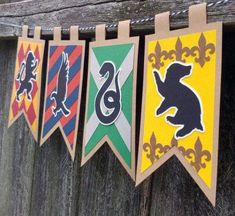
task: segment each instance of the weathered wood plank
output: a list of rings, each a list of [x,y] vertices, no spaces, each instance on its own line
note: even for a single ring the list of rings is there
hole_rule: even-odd
[[[178,11],[183,9],[187,9],[190,5],[197,3],[204,2],[204,0],[194,1],[193,0],[187,1],[181,0],[177,1],[171,0],[166,0],[162,1],[158,0],[141,0],[137,1],[127,0],[118,1],[106,0],[86,0],[78,1],[74,0],[70,1],[57,0],[51,1],[42,0],[38,1],[33,1],[19,2],[12,4],[0,5],[0,9],[1,13],[0,18],[0,22],[8,22],[21,25],[26,24],[30,26],[40,25],[44,28],[51,28],[55,26],[61,25],[66,28],[72,25],[78,24],[81,26],[93,26],[102,23],[112,23],[120,20],[142,18],[153,16],[157,13],[164,12],[169,10]],[[209,22],[218,21],[223,21],[225,25],[231,26],[235,24],[235,2],[231,0],[226,5],[209,8],[208,13],[208,18]],[[17,28],[0,25],[0,37],[10,37],[19,35],[21,30]],[[187,25],[187,13],[173,18],[171,24],[173,28],[183,27]],[[153,22],[133,26],[133,29],[138,31],[144,29],[153,29]],[[51,35],[52,31],[44,31],[43,34],[47,35]]]
[[[135,184],[124,170],[118,160],[110,150],[110,148],[106,145],[96,153],[91,160],[87,162],[82,169],[82,176],[80,188],[79,199],[78,207],[79,207],[77,215],[81,216],[84,215],[101,215],[110,216],[108,215],[132,216],[141,215],[146,216],[148,215],[145,206],[149,197],[148,190],[149,181],[147,181],[140,186],[136,188]],[[148,209],[148,204],[146,206]]]
[[[30,215],[42,215],[49,216],[54,215],[58,216],[62,215],[71,216],[76,215],[78,207],[78,200],[81,177],[81,167],[80,169],[82,138],[81,140],[83,128],[79,125],[78,141],[76,151],[76,155],[74,163],[72,162],[66,146],[61,134],[59,130],[58,130],[45,142],[41,148],[36,148],[35,166],[34,171],[33,185],[33,189],[31,201],[31,208]],[[43,80],[45,81],[45,72]],[[81,120],[83,123],[83,116]],[[44,66],[44,72],[46,69]],[[42,93],[42,99],[44,94]],[[41,111],[42,113],[42,106]],[[83,105],[84,108],[84,102]]]
[[[41,148],[38,147],[36,150],[36,154],[34,171],[33,186],[32,198],[31,203],[31,213],[28,215],[41,215],[45,216],[58,215],[65,215],[69,216],[74,214],[76,208],[77,192],[80,177],[80,170],[77,168],[81,166],[77,159],[74,164],[71,160],[61,135],[57,130]]]
[[[7,113],[8,107],[10,102],[9,101],[10,93],[10,88],[7,88],[6,81],[7,83],[7,67],[12,68],[13,60],[11,61],[10,59],[13,59],[14,51],[14,46],[12,46],[7,50],[5,45],[4,47],[4,41],[0,41],[1,45],[5,52],[0,52],[0,59],[1,67],[0,69],[2,78],[0,80],[1,83],[0,88],[0,93],[1,101],[7,100],[4,106],[3,103],[0,109],[0,134],[1,132],[0,147],[1,151],[0,158],[0,195],[1,193],[0,200],[0,204],[1,214],[6,215],[8,214],[12,206],[11,197],[12,199],[11,193],[12,189],[13,171],[13,167],[11,166],[13,163],[14,135],[13,137],[14,132],[10,135],[7,130],[7,120],[8,122]],[[10,44],[5,41],[6,45],[10,45]],[[5,57],[7,56],[9,57],[9,63],[7,58]],[[8,81],[10,82],[13,78]]]
[[[32,184],[33,171],[35,147],[35,143],[25,120],[23,116],[9,129],[7,128],[9,107],[11,95],[12,81],[13,81],[15,62],[16,45],[15,41],[4,41],[0,40],[0,66],[1,81],[0,92],[1,90],[0,100],[2,103],[0,108],[1,112],[0,119],[0,150],[1,148],[0,157],[0,215],[5,215],[20,216],[29,215]]]
[[[99,215],[103,216],[118,215],[138,215],[142,216],[153,215],[235,215],[235,133],[233,129],[235,122],[234,114],[235,108],[235,76],[233,72],[235,67],[235,50],[234,32],[225,32],[224,37],[223,66],[221,108],[221,114],[217,198],[216,208],[213,208],[206,198],[184,169],[176,158],[171,159],[137,188],[108,147],[104,145],[84,167],[80,168],[83,124],[85,108],[85,84],[83,89],[80,130],[78,136],[77,151],[75,163],[71,162],[68,152],[59,131],[55,132],[41,148],[35,143],[24,119],[20,118],[11,128],[7,129],[8,114],[15,61],[16,40],[0,40],[0,100],[2,104],[0,110],[0,215],[9,216],[74,216]],[[176,2],[172,0],[156,1],[151,0],[141,1],[132,1],[128,0],[118,1],[100,0],[64,1],[60,0],[52,1],[41,0],[39,1],[23,1],[19,3],[0,5],[0,20],[9,21],[16,23],[40,24],[47,27],[63,24],[69,26],[73,24],[92,25],[103,22],[107,23],[132,17],[136,18],[146,16],[153,15],[157,12],[171,9],[186,8],[195,1],[185,1],[181,0]],[[228,25],[234,24],[234,0],[230,5],[210,9],[209,16],[209,21],[224,20],[227,25],[225,30],[233,31]],[[137,113],[140,113],[143,60],[143,52],[140,52],[138,74]],[[10,37],[19,34],[18,30],[0,26],[0,36]],[[172,27],[181,27],[187,24],[187,16],[180,16],[172,21]],[[152,24],[135,26],[135,30],[145,29],[144,33],[149,33],[146,29],[152,28]],[[141,36],[140,50],[144,49],[144,40]],[[43,81],[45,84],[45,63]],[[139,123],[139,115],[137,115],[137,126]],[[84,69],[87,73],[87,64]],[[137,33],[142,35],[143,31]]]
[[[24,0],[1,0],[0,4],[13,3],[22,1]]]
[[[90,215],[191,215],[235,215],[235,209],[233,205],[235,201],[234,193],[235,189],[233,183],[235,179],[235,156],[234,133],[231,129],[235,120],[230,114],[234,112],[235,88],[233,84],[235,78],[234,74],[230,72],[235,66],[233,60],[235,57],[232,51],[235,47],[235,43],[229,40],[235,33],[225,33],[224,40],[224,62],[222,84],[220,145],[217,202],[216,209],[212,206],[176,158],[171,159],[157,171],[141,185],[135,188],[133,183],[111,151],[108,146],[103,146],[83,168],[79,167],[80,161],[81,141],[78,141],[77,157],[75,161],[75,168],[71,171],[67,150],[59,133],[54,134],[42,149],[36,149],[34,187],[32,197],[32,215]],[[139,82],[137,97],[139,102],[141,95],[141,82]],[[142,64],[140,64],[139,73],[139,80],[141,80],[141,72]],[[84,102],[80,116],[84,116]],[[77,138],[80,140],[82,136],[81,131]],[[143,56],[140,55],[140,62],[143,62]],[[143,49],[143,43],[141,43],[141,49]],[[82,123],[80,127],[83,128]]]

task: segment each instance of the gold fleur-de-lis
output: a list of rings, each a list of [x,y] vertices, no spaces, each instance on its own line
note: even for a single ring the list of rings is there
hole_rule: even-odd
[[[207,161],[207,162],[211,160],[211,155],[209,151],[207,150],[202,150],[202,144],[199,138],[199,136],[195,142],[194,149],[188,148],[190,149],[186,149],[183,147],[182,146],[178,147],[179,151],[183,154],[183,156],[189,159],[193,159],[190,162],[190,164],[194,167],[197,172],[199,172],[201,168],[205,168],[206,166],[205,162],[203,162],[203,158],[205,157],[205,161]]]
[[[181,152],[184,157],[190,160],[190,163],[192,167],[194,167],[197,172],[199,172],[201,168],[205,168],[206,167],[206,163],[204,162],[209,162],[211,159],[211,153],[207,150],[203,150],[202,148],[202,144],[198,136],[193,149],[191,148],[186,149],[185,147],[181,146],[178,145],[178,141],[173,137],[170,145],[164,145],[160,143],[157,143],[156,137],[154,133],[155,132],[153,132],[150,138],[150,142],[148,144],[147,142],[143,144],[143,149],[146,153],[147,151],[146,157],[149,158],[152,164],[157,160],[158,160],[163,153],[165,154],[168,151],[172,148],[175,147]]]
[[[149,153],[146,154],[147,158],[149,158],[152,163],[154,163],[155,159],[158,159],[155,154],[156,136],[155,138],[155,136],[153,132],[150,138],[150,143],[144,143],[143,146],[143,150],[146,152],[148,152],[148,148],[150,150]]]
[[[164,153],[166,153],[170,148],[170,146],[168,145],[163,145],[159,143],[157,143],[155,134],[153,133],[155,132],[153,132],[150,138],[150,143],[144,143],[143,146],[144,151],[147,152],[149,151],[150,152],[146,154],[147,158],[149,158],[152,163],[154,163],[154,161],[159,159],[161,154]]]
[[[209,54],[212,55],[215,51],[215,47],[213,43],[207,43],[206,39],[203,33],[200,36],[198,43],[198,46],[195,46],[191,48],[191,55],[194,57],[196,57],[195,60],[195,62],[199,63],[202,68],[206,62],[210,61],[210,57],[211,56],[207,55],[207,51],[209,51]],[[198,57],[195,56],[197,56],[197,52],[198,53]]]
[[[163,67],[164,66],[164,62],[161,60],[163,56],[165,61],[166,60],[168,55],[167,51],[161,49],[161,47],[159,43],[160,42],[157,42],[155,48],[155,52],[150,54],[149,53],[148,59],[150,62],[154,62],[152,63],[152,67],[158,69],[159,71],[160,67]]]
[[[200,139],[198,138],[195,144],[194,149],[195,150],[193,154],[194,154],[194,161],[191,161],[191,165],[195,168],[198,173],[201,168],[205,168],[206,166],[205,162],[202,162],[203,157],[205,157],[205,161],[207,161],[207,162],[211,160],[211,156],[210,152],[206,150],[202,150],[202,145]]]
[[[185,62],[184,56],[185,57],[191,56],[190,55],[190,49],[188,47],[184,47],[183,48],[182,43],[179,37],[178,37],[175,45],[175,49],[169,51],[168,55],[169,59],[171,59],[172,60],[175,55],[175,60],[178,61]]]
[[[207,162],[211,160],[211,155],[209,151],[207,150],[202,150],[202,144],[198,136],[194,146],[194,149],[188,148],[190,149],[186,149],[182,146],[178,146],[178,142],[173,136],[171,143],[172,148],[173,146],[177,147],[180,152],[181,152],[183,156],[189,159],[192,159],[190,163],[195,169],[198,173],[201,168],[205,168],[206,167],[206,163],[202,161],[205,156],[205,161],[207,161]]]

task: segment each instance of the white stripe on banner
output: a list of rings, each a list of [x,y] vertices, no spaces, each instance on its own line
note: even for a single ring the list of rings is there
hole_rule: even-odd
[[[100,122],[99,121],[95,111],[94,111],[88,121],[86,125],[85,143],[85,145],[87,144],[91,137],[93,133],[94,133]],[[99,74],[100,66],[92,49],[91,50],[91,71],[87,71],[89,72],[87,73],[91,72],[91,73],[93,77],[97,87],[100,88],[102,83],[100,81],[100,76]]]
[[[117,128],[129,151],[131,150],[131,127],[122,111],[114,124]],[[121,68],[121,71],[125,71],[120,78],[119,83],[120,81],[120,88],[122,87],[129,76],[133,69],[134,59],[134,46],[131,47],[133,48],[131,48],[119,69],[120,70]],[[100,66],[92,49],[91,52],[91,73],[94,79],[96,85],[98,89],[102,87],[103,81],[99,74]],[[86,145],[95,131],[99,124],[100,123],[96,115],[95,110],[87,122],[86,128],[85,141],[85,145]],[[114,81],[110,84],[110,89],[115,89],[115,85]],[[102,104],[102,109],[107,111],[106,107],[105,109],[103,102]]]

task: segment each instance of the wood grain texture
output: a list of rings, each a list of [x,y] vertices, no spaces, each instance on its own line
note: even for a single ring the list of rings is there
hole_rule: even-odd
[[[78,24],[81,26],[94,26],[101,23],[111,23],[127,19],[143,18],[153,16],[158,13],[171,10],[176,11],[187,9],[191,5],[196,3],[205,2],[205,0],[192,0],[188,1],[180,0],[136,0],[138,1],[130,0],[79,0],[81,1],[73,0],[68,1],[60,0],[55,0],[51,1],[43,0],[26,0],[28,1],[17,2],[14,4],[4,4],[0,5],[0,22],[8,22],[21,25],[26,24],[30,26],[40,25],[44,28],[50,28],[56,26],[61,26],[66,28],[72,25]],[[213,7],[208,10],[208,18],[209,22],[216,21],[223,21],[226,25],[231,26],[235,24],[235,2],[231,0],[229,1],[231,2],[223,6]],[[17,36],[21,34],[21,30],[16,28],[0,25],[0,37],[6,37]],[[177,28],[187,26],[187,14],[185,14],[172,18],[171,23],[171,28]],[[133,26],[134,30],[139,31],[143,29],[153,29],[153,22]],[[44,31],[43,35],[51,35],[52,31]],[[31,30],[29,34],[33,34]]]
[[[28,128],[23,116],[9,129],[7,127],[9,107],[11,95],[11,89],[13,80],[15,63],[16,45],[15,41],[2,41],[1,39],[0,44],[1,49],[0,56],[0,64],[1,84],[0,88],[1,93],[1,97],[0,101],[2,102],[0,120],[0,147],[1,151],[0,160],[0,215],[10,215],[14,216],[23,215],[29,215],[32,186],[32,180],[34,168],[35,147],[35,143]]]
[[[17,120],[10,129],[7,129],[8,114],[15,63],[16,47],[16,41],[12,36],[21,33],[15,29],[0,26],[0,37],[10,37],[10,39],[0,39],[0,99],[1,103],[0,110],[0,216],[114,216],[149,216],[159,215],[168,216],[190,215],[197,216],[216,215],[235,216],[235,115],[235,75],[234,71],[235,65],[235,40],[235,31],[230,26],[234,25],[234,19],[235,6],[230,6],[214,8],[209,14],[209,20],[225,20],[225,32],[223,38],[223,60],[220,133],[218,171],[217,200],[215,209],[209,202],[176,158],[171,159],[140,185],[136,187],[107,145],[103,146],[82,168],[80,167],[82,138],[85,107],[85,99],[87,64],[85,64],[85,72],[82,99],[81,116],[75,162],[72,162],[60,132],[56,131],[41,148],[35,143],[23,117]],[[34,1],[24,1],[12,4],[0,5],[0,20],[10,21],[14,23],[42,24],[44,26],[81,24],[86,25],[92,25],[103,22],[108,23],[121,19],[147,16],[173,8],[185,8],[189,5],[200,1],[167,0],[161,1],[138,1],[84,0],[78,1],[74,0],[68,1],[57,0],[51,1],[41,0],[36,5]],[[153,32],[152,24],[135,26],[134,35],[141,35],[140,44],[137,90],[137,114],[141,111],[141,103],[143,60],[144,40],[144,35]],[[172,20],[172,27],[181,27],[187,24],[187,17],[183,16]],[[42,86],[45,85],[46,61],[44,63]],[[139,113],[136,118],[139,126],[140,120]],[[139,127],[137,127],[137,141],[139,133]],[[108,34],[108,37],[113,37],[113,34]],[[84,61],[87,62],[87,55]]]

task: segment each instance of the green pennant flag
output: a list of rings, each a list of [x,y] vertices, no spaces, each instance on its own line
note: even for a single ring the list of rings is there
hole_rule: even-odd
[[[135,144],[134,140],[135,130],[135,97],[136,81],[135,77],[136,59],[136,53],[139,45],[135,42],[123,43],[113,45],[101,46],[93,46],[90,50],[90,64],[88,83],[87,102],[84,140],[83,145],[83,154],[82,165],[106,142],[108,143],[115,154],[131,176],[134,178],[134,171],[135,167],[134,160],[134,154]]]

